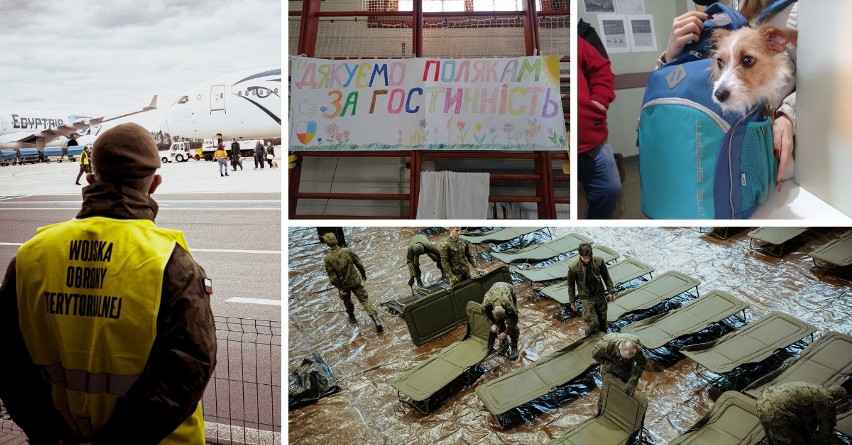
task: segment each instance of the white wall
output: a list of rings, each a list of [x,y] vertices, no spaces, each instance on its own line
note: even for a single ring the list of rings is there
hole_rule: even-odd
[[[796,175],[799,185],[847,215],[852,216],[852,123],[852,61],[846,54],[850,40],[848,32],[849,24],[848,19],[852,13],[852,3],[848,0],[799,1],[799,42],[797,70],[797,120]]]

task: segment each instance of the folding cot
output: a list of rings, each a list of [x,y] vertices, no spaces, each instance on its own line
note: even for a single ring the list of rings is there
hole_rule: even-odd
[[[402,309],[401,314],[407,325],[411,338],[415,345],[420,346],[451,331],[458,326],[464,323],[467,317],[466,312],[467,303],[471,301],[481,303],[485,294],[495,282],[512,282],[508,266],[502,266],[489,272],[482,276],[463,281],[450,288],[442,289],[428,296],[405,305]]]
[[[581,243],[593,243],[592,239],[584,235],[576,233],[571,233],[560,238],[542,244],[538,244],[514,251],[498,252],[491,253],[492,256],[506,263],[518,261],[543,261],[578,249]]]
[[[598,365],[592,357],[593,348],[603,335],[597,334],[577,341],[543,358],[531,366],[519,369],[486,384],[476,387],[476,393],[487,409],[495,418],[502,427],[506,427],[506,413],[540,398],[548,396],[557,388],[582,376]]]
[[[711,229],[707,232],[705,234],[712,236],[718,239],[725,240],[742,232],[746,228],[740,227],[716,227]]]
[[[683,434],[672,441],[668,445],[755,445],[762,441],[765,435],[763,428],[757,416],[756,400],[736,391],[726,391],[717,399],[710,412]]]
[[[771,255],[778,257],[783,256],[784,244],[789,241],[805,232],[808,228],[796,227],[762,227],[754,230],[748,233],[750,240],[750,249],[755,250],[761,250]],[[753,242],[757,241],[765,243],[763,246],[755,246]],[[775,247],[764,247],[768,244]]]
[[[852,436],[852,411],[848,411],[842,414],[837,417],[837,423],[834,430],[838,431],[847,436]]]
[[[638,336],[643,346],[649,349],[659,348],[678,337],[700,331],[709,325],[723,320],[742,311],[745,320],[744,310],[750,305],[725,292],[717,290],[713,290],[675,310],[648,318],[622,328],[621,332],[630,333]]]
[[[566,259],[558,261],[545,267],[540,268],[520,269],[515,271],[530,281],[539,282],[566,278],[568,267],[579,255],[574,255]],[[593,249],[593,255],[602,258],[604,262],[608,263],[618,258],[619,254],[611,248],[604,246],[595,246]]]
[[[437,292],[448,289],[451,287],[448,280],[441,280],[441,281],[425,287],[412,290],[411,294],[400,297],[394,300],[385,301],[380,303],[381,306],[385,307],[393,314],[401,314],[407,306],[418,300],[425,298]]]
[[[668,271],[636,288],[632,289],[608,305],[607,318],[608,322],[614,322],[626,314],[651,308],[664,301],[693,289],[698,293],[697,287],[700,281],[683,273],[675,271]]]
[[[474,367],[488,356],[487,343],[491,324],[485,316],[479,303],[471,301],[466,305],[467,323],[467,332],[463,340],[454,343],[444,348],[436,355],[428,359],[412,369],[403,373],[392,385],[397,391],[399,400],[425,414],[442,402],[441,390],[451,386],[453,382],[469,385],[479,377]]]
[[[633,258],[627,258],[611,266],[608,266],[608,271],[613,282],[617,290],[624,284],[637,278],[643,277],[647,275],[652,278],[654,268]],[[541,291],[544,295],[562,304],[568,304],[568,300],[567,279],[558,283],[545,287]],[[564,272],[567,274],[567,267]]]
[[[491,242],[503,242],[511,240],[515,238],[520,237],[533,232],[544,229],[544,227],[512,227],[510,228],[496,229],[491,231],[475,234],[464,234],[459,237],[471,243],[476,244]]]
[[[814,333],[817,329],[809,324],[787,314],[779,312],[772,312],[757,321],[749,324],[741,330],[732,332],[714,341],[687,346],[681,349],[680,353],[692,359],[698,364],[717,374],[727,373],[742,365],[761,362],[773,355],[776,351],[784,349],[794,343]]]
[[[826,269],[833,268],[843,268],[852,265],[852,230],[849,230],[838,238],[819,247],[810,253],[815,265]]]
[[[606,375],[601,392],[601,407],[598,415],[577,425],[566,434],[559,438],[546,443],[549,445],[620,445],[630,443],[636,440],[641,433],[648,404],[647,398],[639,391],[635,391],[633,395],[627,395],[624,391],[625,384],[616,378]]]

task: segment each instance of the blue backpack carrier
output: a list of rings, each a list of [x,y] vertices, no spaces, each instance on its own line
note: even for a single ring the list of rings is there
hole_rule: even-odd
[[[732,219],[747,218],[761,205],[766,203],[776,186],[777,161],[773,154],[772,121],[763,115],[764,103],[743,115],[723,114],[720,108],[712,99],[711,60],[704,58],[711,48],[710,36],[715,29],[736,29],[748,25],[748,21],[738,12],[716,2],[707,8],[706,13],[717,17],[706,21],[700,40],[687,45],[681,55],[649,76],[638,126],[638,141],[642,195],[642,211],[647,217],[657,219]],[[758,15],[755,21],[763,21],[796,0],[775,0]],[[719,14],[727,14],[731,21],[721,26],[717,24]]]

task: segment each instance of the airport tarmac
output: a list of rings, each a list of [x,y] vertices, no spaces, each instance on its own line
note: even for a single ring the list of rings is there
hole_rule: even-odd
[[[256,435],[256,443],[280,443],[280,378],[281,266],[281,169],[254,170],[252,159],[244,159],[244,171],[230,172],[229,177],[220,177],[217,163],[202,161],[166,164],[157,172],[163,176],[163,184],[153,196],[161,206],[156,221],[159,226],[183,231],[194,256],[213,280],[212,308],[217,320],[229,320],[228,326],[218,322],[217,329],[221,334],[217,371],[244,374],[243,381],[254,382],[245,388],[245,394],[232,392],[222,381],[215,389],[211,383],[205,396],[205,412],[209,436],[212,427],[222,437],[230,425],[241,425],[233,435]],[[73,218],[81,207],[81,187],[73,184],[80,166],[67,161],[0,167],[0,261],[4,270],[22,243],[32,237],[38,227]],[[233,397],[258,399],[257,407],[246,405],[243,412],[236,402],[228,403]],[[260,331],[276,333],[271,346],[260,342],[270,342],[269,335],[253,335],[255,319],[260,325]],[[217,419],[209,414],[214,410],[228,410]],[[269,430],[273,424],[278,433],[260,433],[256,430]],[[0,418],[0,444],[6,433]],[[261,392],[256,396],[248,391],[255,387]],[[248,350],[239,350],[238,344],[248,345]],[[251,424],[258,416],[262,425]],[[255,358],[247,358],[252,353],[260,354]],[[276,409],[271,408],[272,400],[276,400]],[[235,323],[244,320],[251,324]]]

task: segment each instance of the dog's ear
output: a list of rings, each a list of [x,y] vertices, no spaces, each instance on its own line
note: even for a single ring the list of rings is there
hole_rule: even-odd
[[[792,34],[768,25],[763,25],[758,30],[763,37],[769,49],[777,54],[785,51],[787,43],[791,41],[790,34]],[[795,40],[793,40],[794,46],[795,44]]]
[[[715,29],[711,37],[711,47],[713,50],[717,50],[719,42],[726,38],[730,33],[730,31],[725,29]]]

